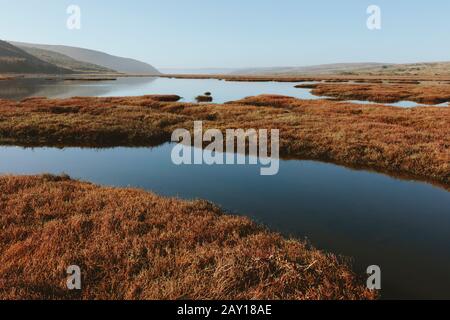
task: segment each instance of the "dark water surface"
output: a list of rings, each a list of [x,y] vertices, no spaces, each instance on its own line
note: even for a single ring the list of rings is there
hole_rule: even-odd
[[[382,294],[384,298],[450,298],[450,193],[444,190],[426,183],[394,179],[385,175],[363,171],[357,171],[334,165],[311,161],[281,161],[279,174],[274,176],[260,176],[260,167],[251,165],[223,165],[219,166],[193,165],[175,166],[171,160],[172,145],[168,144],[155,148],[80,149],[76,148],[59,149],[49,148],[25,149],[17,147],[0,147],[0,173],[35,174],[47,172],[58,174],[64,172],[75,178],[107,185],[140,187],[162,195],[206,199],[218,204],[228,211],[246,215],[274,230],[303,239],[308,238],[314,246],[335,253],[353,257],[356,271],[363,272],[370,265],[380,265],[382,272]]]

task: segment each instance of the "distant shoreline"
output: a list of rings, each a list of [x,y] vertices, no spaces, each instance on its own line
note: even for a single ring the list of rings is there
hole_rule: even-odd
[[[114,77],[118,78],[137,77],[147,78],[150,77],[169,78],[180,79],[214,79],[227,81],[248,82],[304,82],[325,81],[336,82],[359,81],[374,81],[378,80],[385,81],[397,81],[401,82],[422,81],[438,82],[442,81],[450,83],[450,75],[446,76],[415,76],[393,75],[389,76],[383,75],[337,75],[333,74],[327,75],[299,75],[295,76],[267,75],[246,75],[206,74],[135,74],[113,73],[76,74],[67,74],[63,75],[55,74],[34,74],[12,73],[2,73],[0,78],[5,77],[9,79],[26,78],[46,78],[59,79],[72,78],[87,79],[99,77]]]

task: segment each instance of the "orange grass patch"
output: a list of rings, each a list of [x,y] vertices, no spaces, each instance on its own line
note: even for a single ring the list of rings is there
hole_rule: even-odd
[[[40,98],[30,99],[20,102],[0,100],[0,144],[35,146],[87,146],[96,147],[119,146],[148,146],[170,141],[172,132],[178,128],[192,129],[194,121],[203,120],[205,130],[213,127],[222,130],[239,128],[246,129],[280,129],[281,156],[303,159],[322,160],[359,168],[368,168],[392,174],[433,181],[450,187],[450,109],[435,107],[399,108],[380,105],[359,105],[350,103],[322,100],[312,101],[280,96],[263,95],[223,104],[201,104],[173,102],[180,98],[176,96],[157,96],[102,98],[76,98],[60,100]]]
[[[412,101],[424,104],[438,104],[446,102],[450,102],[450,85],[420,85],[404,82],[401,84],[379,84],[375,83],[367,84],[323,84],[325,83],[306,85],[297,85],[296,88],[312,88],[312,94],[319,96],[323,96],[332,97],[341,100],[359,100],[376,102],[381,103],[393,103],[401,101]]]
[[[67,177],[45,176],[0,176],[0,299],[289,299],[375,299],[375,294],[365,289],[365,281],[358,278],[341,258],[319,251],[300,241],[286,239],[255,224],[246,218],[223,214],[220,209],[205,201],[184,201],[172,198],[165,198],[139,190],[101,187],[72,180]],[[69,291],[66,287],[66,268],[71,265],[80,265],[82,274],[82,291]]]

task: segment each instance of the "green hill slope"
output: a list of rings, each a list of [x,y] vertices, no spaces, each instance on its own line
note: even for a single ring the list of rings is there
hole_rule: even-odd
[[[105,68],[115,70],[120,73],[137,74],[146,74],[157,75],[161,73],[150,64],[133,59],[115,56],[99,51],[75,47],[59,45],[52,45],[34,44],[18,42],[12,42],[14,45],[22,47],[28,47],[46,50],[56,52],[64,55],[76,60],[104,67]]]
[[[66,55],[51,51],[37,48],[29,47],[19,47],[19,48],[36,57],[44,61],[52,64],[62,68],[69,69],[76,73],[113,73],[117,71],[110,69],[97,65],[76,60]]]
[[[15,46],[7,42],[0,40],[0,73],[32,73],[55,74],[63,74],[72,73],[72,71],[55,65],[42,60]]]

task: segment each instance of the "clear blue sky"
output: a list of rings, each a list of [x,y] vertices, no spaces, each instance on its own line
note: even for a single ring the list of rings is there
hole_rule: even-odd
[[[244,67],[299,66],[325,63],[374,61],[383,62],[450,61],[450,0],[413,1],[409,0],[242,0],[141,0],[118,1],[96,0],[0,0],[0,39],[40,43],[72,45],[95,49],[118,55],[136,58],[150,63],[158,67],[182,67],[189,68],[212,67]],[[66,8],[71,4],[80,5],[82,12],[82,30],[70,32],[66,27]],[[382,11],[382,31],[369,31],[366,26],[367,17],[366,8],[372,4],[380,6]]]

